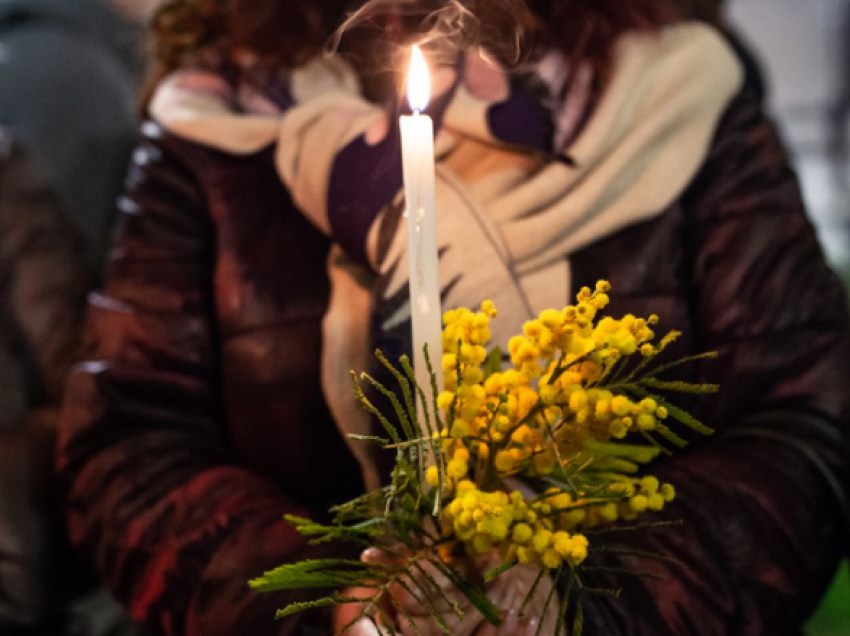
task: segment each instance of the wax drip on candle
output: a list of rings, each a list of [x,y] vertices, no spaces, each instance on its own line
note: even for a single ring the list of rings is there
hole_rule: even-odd
[[[425,214],[425,209],[419,206],[416,216],[416,233],[417,247],[421,249],[423,238],[422,224]],[[429,305],[426,293],[420,293],[417,299],[416,307],[421,316],[429,313]],[[416,274],[420,285],[420,289],[424,289],[425,285],[425,277],[422,260],[417,261],[417,270]]]

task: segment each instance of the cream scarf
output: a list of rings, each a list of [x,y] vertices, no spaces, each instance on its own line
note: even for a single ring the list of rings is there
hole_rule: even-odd
[[[491,135],[486,114],[495,101],[461,85],[454,95],[438,138],[438,235],[444,307],[473,306],[490,297],[501,310],[494,327],[494,343],[504,349],[509,336],[538,310],[566,305],[570,294],[569,255],[616,232],[659,215],[683,193],[705,159],[720,118],[740,88],[743,74],[735,55],[718,32],[694,22],[670,28],[657,35],[628,35],[616,47],[613,78],[571,145],[554,149],[575,161],[573,166],[504,144]],[[320,59],[290,74],[289,85],[294,105],[283,112],[251,89],[234,89],[216,75],[183,71],[166,79],[151,102],[151,116],[175,135],[234,154],[251,154],[276,143],[275,168],[303,214],[334,239],[327,205],[330,175],[339,152],[357,139],[380,139],[390,124],[386,111],[362,98],[354,72],[342,60]],[[335,244],[327,264],[333,292],[324,322],[323,384],[328,402],[342,433],[369,433],[370,421],[353,403],[348,370],[370,366],[370,321],[377,313],[383,330],[404,330],[410,314],[406,295],[407,257],[400,196],[376,214],[365,246],[369,264],[358,263]],[[377,485],[378,475],[365,444],[352,444],[369,487]],[[556,123],[571,118],[557,111]],[[559,128],[556,139],[568,136]]]

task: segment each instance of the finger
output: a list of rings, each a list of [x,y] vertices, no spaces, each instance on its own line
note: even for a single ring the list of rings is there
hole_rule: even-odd
[[[498,628],[493,625],[489,623],[485,623],[475,632],[475,636],[500,636],[500,632]]]
[[[533,618],[521,621],[517,634],[520,636],[536,636],[540,623],[537,618]],[[541,634],[545,633],[541,629]]]
[[[373,564],[395,564],[399,562],[398,558],[390,555],[389,553],[382,549],[377,547],[369,547],[361,553],[361,559],[364,563]]]
[[[450,602],[454,600],[453,590],[449,588],[429,570],[423,567],[422,571],[414,570],[413,576],[406,576],[391,586],[390,591],[391,595],[402,608],[412,614],[418,616],[427,615],[430,607],[444,614],[453,611]]]
[[[454,612],[453,606],[457,606],[464,612],[469,605],[469,601],[454,585],[448,578],[429,562],[419,562],[412,569],[412,576],[404,577],[403,584],[399,583],[393,586],[392,594],[405,609],[415,615],[423,615],[428,613],[428,607],[435,609],[446,614]]]
[[[512,609],[508,611],[501,628],[501,633],[505,635],[505,636],[518,633],[519,628],[520,619],[519,617],[519,613],[517,609]]]

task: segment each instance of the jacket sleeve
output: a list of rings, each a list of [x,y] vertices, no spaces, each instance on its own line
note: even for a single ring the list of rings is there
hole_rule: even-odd
[[[651,471],[675,485],[679,494],[669,514],[684,521],[684,526],[623,533],[622,544],[629,549],[659,553],[683,562],[680,566],[634,557],[607,564],[661,573],[663,580],[629,579],[619,602],[595,595],[587,600],[588,634],[603,636],[761,636],[798,636],[833,574],[842,554],[850,548],[850,325],[840,282],[827,266],[805,212],[795,177],[773,130],[763,116],[758,100],[746,93],[737,98],[723,120],[707,162],[683,200],[689,220],[690,292],[698,349],[720,351],[720,359],[697,370],[700,381],[721,383],[720,395],[707,397],[697,405],[698,415],[718,428],[718,434]],[[587,584],[597,587],[621,586],[624,578],[597,575]]]
[[[208,209],[189,154],[206,150],[164,135],[156,126],[147,123],[133,162],[103,291],[91,298],[83,361],[75,367],[66,393],[59,444],[59,469],[66,482],[70,536],[95,563],[103,579],[129,606],[134,618],[151,623],[167,635],[310,634],[313,624],[274,620],[275,608],[302,597],[294,595],[259,595],[248,589],[247,581],[279,562],[327,555],[328,548],[310,548],[281,518],[286,513],[301,514],[276,487],[235,464],[228,451],[218,401],[218,372],[213,299],[214,235]],[[320,623],[328,617],[314,614],[306,619]]]

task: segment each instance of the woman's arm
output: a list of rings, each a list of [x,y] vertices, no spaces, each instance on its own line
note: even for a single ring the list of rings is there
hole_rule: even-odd
[[[84,358],[72,375],[63,412],[58,466],[67,483],[67,504],[71,539],[92,558],[109,586],[128,603],[134,618],[157,624],[164,634],[214,635],[309,633],[308,625],[291,621],[274,623],[275,609],[296,597],[257,594],[249,590],[246,582],[275,563],[328,553],[305,545],[304,539],[280,519],[286,513],[301,514],[275,486],[236,465],[229,452],[219,406],[216,330],[213,301],[214,236],[203,193],[190,167],[193,153],[207,151],[168,136],[160,128],[148,123],[128,181],[128,191],[120,205],[122,216],[103,292],[92,298]]]
[[[691,223],[688,250],[692,257],[690,290],[700,348],[720,351],[720,359],[699,369],[700,381],[721,382],[721,393],[701,401],[698,414],[721,430],[714,438],[652,471],[676,485],[679,495],[671,514],[684,519],[684,526],[623,534],[623,544],[634,549],[659,552],[682,561],[686,568],[632,557],[628,566],[663,573],[664,581],[629,581],[619,602],[598,597],[588,601],[588,634],[604,636],[763,636],[797,636],[833,574],[840,557],[850,546],[849,510],[850,490],[850,325],[841,284],[826,265],[803,206],[797,184],[782,149],[757,100],[744,93],[728,110],[706,165],[684,199]],[[603,587],[620,584],[623,578],[595,578],[590,584]]]

